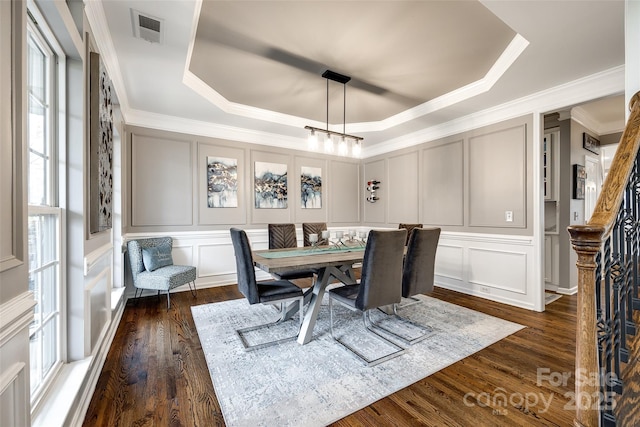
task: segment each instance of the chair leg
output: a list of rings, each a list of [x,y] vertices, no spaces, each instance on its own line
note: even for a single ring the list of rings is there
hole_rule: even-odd
[[[377,330],[381,330],[388,334],[389,334],[398,339],[405,345],[412,345],[425,339],[433,335],[434,331],[431,327],[419,324],[401,316],[398,313],[398,304],[393,304],[393,317],[400,322],[410,325],[421,332],[418,336],[410,337],[400,334],[396,331],[379,324],[372,322],[369,316],[370,328]],[[408,304],[409,305],[413,305],[422,301],[417,300],[417,302]]]
[[[137,305],[138,301],[142,294],[142,289],[136,288],[135,289],[134,298],[136,302]],[[140,291],[140,295],[138,297],[138,291]]]
[[[193,282],[189,282],[188,287],[189,285],[189,290],[190,290],[194,298],[198,297],[197,296],[197,291],[195,283],[195,281],[191,281]],[[193,291],[191,286],[193,283]]]
[[[363,318],[366,329],[376,335],[380,339],[395,349],[393,352],[375,359],[370,359],[368,358],[354,347],[347,344],[343,341],[335,336],[333,325],[333,308],[332,299],[330,295],[329,299],[330,319],[330,329],[332,338],[348,350],[362,362],[367,366],[373,366],[401,355],[407,350],[381,335],[369,327],[370,322],[368,310],[362,312],[363,314]]]
[[[270,323],[237,329],[236,332],[242,343],[245,351],[251,351],[290,341],[297,339],[303,320],[304,297],[294,298],[299,301],[299,311],[301,319],[299,323],[298,332],[294,335],[276,340],[254,345],[249,344],[245,337],[245,333],[270,327],[285,322],[287,319],[287,312],[285,302],[292,300],[280,301],[280,317],[275,321]]]
[[[167,312],[170,308],[170,291],[168,288],[167,293]]]

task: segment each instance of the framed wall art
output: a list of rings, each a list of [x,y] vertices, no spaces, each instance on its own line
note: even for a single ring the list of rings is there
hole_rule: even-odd
[[[112,228],[113,162],[113,112],[112,105],[113,89],[105,67],[98,53],[90,52],[89,65],[89,96],[90,100],[89,111],[89,179],[90,183],[89,196],[89,230],[91,234],[101,232]]]
[[[322,169],[319,167],[313,167],[301,166],[301,209],[322,209],[322,178],[321,173]]]
[[[207,208],[234,208],[238,207],[238,160],[223,157],[207,156],[206,160],[207,164]]]
[[[585,184],[586,174],[584,166],[577,164],[573,164],[573,199],[577,199],[582,200],[585,196]]]
[[[583,132],[583,148],[595,154],[600,154],[600,141],[596,138],[592,136],[585,132]]]
[[[288,203],[287,164],[260,162],[256,161],[254,171],[254,183],[255,207],[259,209],[287,209]]]

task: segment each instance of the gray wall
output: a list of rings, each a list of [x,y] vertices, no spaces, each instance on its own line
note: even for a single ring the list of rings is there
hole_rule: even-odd
[[[265,228],[266,224],[278,222],[327,222],[333,225],[357,225],[361,223],[360,160],[285,149],[155,130],[128,125],[125,129],[125,140],[123,144],[123,230],[128,233],[226,229],[233,225],[248,228]],[[206,160],[208,156],[238,159],[238,206],[227,208],[209,208],[207,204],[207,177]],[[256,162],[267,162],[287,165],[288,185],[288,205],[286,209],[259,209],[254,206],[254,166]],[[300,194],[300,176],[302,166],[320,168],[322,179],[322,206],[317,209],[303,209]]]
[[[395,227],[402,222],[441,226],[444,230],[481,233],[533,235],[532,212],[533,201],[532,166],[532,116],[526,116],[373,158],[363,160],[363,182],[373,179],[381,181],[378,202],[364,204],[363,220],[366,225]],[[505,211],[513,212],[513,221],[509,222],[505,220]]]
[[[126,128],[125,174],[130,174],[130,179],[124,181],[126,199],[122,206],[130,205],[132,209],[123,209],[125,232],[177,231],[223,229],[236,225],[248,228],[264,228],[266,224],[274,222],[328,222],[331,226],[364,225],[395,228],[401,222],[441,226],[446,230],[486,233],[532,235],[532,118],[527,116],[362,161],[355,159],[259,146],[250,144],[161,131],[132,126]],[[217,156],[238,159],[238,208],[208,208],[206,201],[206,156]],[[288,209],[257,209],[254,204],[253,183],[255,161],[286,164],[289,178]],[[322,169],[323,196],[321,209],[302,209],[300,199],[300,170],[303,165]],[[366,182],[372,180],[381,181],[377,203],[367,203]],[[507,210],[513,212],[513,222],[507,222],[504,215]]]

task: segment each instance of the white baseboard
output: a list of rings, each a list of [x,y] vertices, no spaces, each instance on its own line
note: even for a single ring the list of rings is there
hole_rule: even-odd
[[[576,286],[577,287],[568,288],[564,288],[558,287],[556,291],[558,293],[564,295],[574,295],[578,293],[578,287]]]

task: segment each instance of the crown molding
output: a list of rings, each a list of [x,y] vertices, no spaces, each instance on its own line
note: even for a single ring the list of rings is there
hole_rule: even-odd
[[[85,13],[94,36],[95,42],[102,57],[103,62],[108,73],[115,91],[123,115],[126,119],[130,106],[123,77],[120,71],[121,70],[118,59],[108,26],[106,16],[101,1],[84,1]]]
[[[521,116],[534,113],[540,114],[568,107],[566,106],[582,103],[597,98],[624,93],[624,66],[619,66],[593,75],[502,104],[494,107],[415,132],[369,147],[363,147],[361,158],[366,158],[431,141]]]

